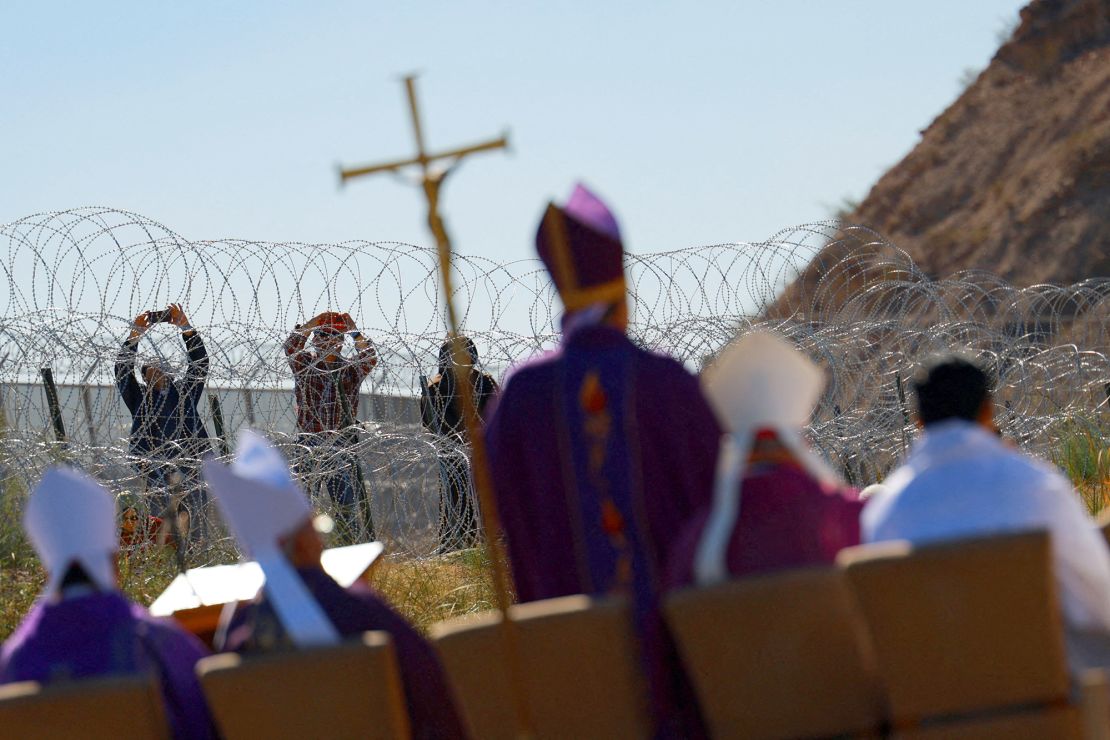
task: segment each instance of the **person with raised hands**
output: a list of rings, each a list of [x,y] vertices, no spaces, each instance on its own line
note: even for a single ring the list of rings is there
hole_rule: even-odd
[[[302,324],[297,324],[284,343],[284,352],[293,374],[296,417],[300,443],[310,449],[329,450],[334,453],[330,470],[323,478],[323,486],[332,502],[339,507],[345,519],[352,518],[354,508],[361,499],[361,471],[357,459],[350,450],[357,440],[353,433],[357,417],[361,384],[377,365],[378,359],[374,344],[358,328],[349,313],[323,311]],[[343,356],[344,338],[351,335],[355,348],[355,356],[348,358]],[[342,520],[340,525],[345,527],[350,523]],[[312,347],[307,345],[311,335]]]
[[[834,561],[838,550],[859,543],[861,503],[854,490],[846,488],[828,466],[808,448],[800,433],[809,420],[825,382],[821,370],[789,341],[771,332],[749,331],[727,347],[702,373],[702,384],[709,402],[727,433],[722,437],[712,501],[685,524],[671,553],[667,579],[669,588],[695,583],[707,586],[727,579],[765,571]]]
[[[145,609],[129,601],[118,589],[118,537],[114,499],[102,485],[79,470],[62,466],[49,468],[28,498],[23,519],[24,528],[47,572],[47,581],[35,604],[0,650],[0,683],[20,681],[52,682],[124,674],[151,674],[157,678],[174,738],[210,738],[216,735],[194,668],[197,661],[209,653],[202,643],[174,622],[151,617]],[[75,724],[73,737],[82,736],[81,727]]]
[[[198,404],[208,376],[209,358],[203,341],[180,305],[175,303],[162,311],[148,311],[136,316],[116,360],[114,374],[118,391],[132,418],[130,433],[129,453],[143,476],[146,488],[151,494],[151,511],[164,519],[188,512],[192,539],[203,533],[206,494],[199,484],[197,465],[199,458],[209,451],[208,433],[198,409]],[[161,359],[142,362],[138,368],[141,381],[135,373],[140,339],[157,323],[167,323],[179,328],[188,359],[186,372],[180,377],[176,377],[170,364]],[[178,484],[184,495],[180,511],[171,511],[170,488]]]
[[[332,644],[373,629],[389,632],[397,655],[412,731],[415,738],[457,738],[467,736],[437,654],[423,637],[363,581],[344,589],[321,567],[323,545],[306,493],[297,486],[281,453],[263,436],[246,429],[240,435],[234,461],[229,467],[212,459],[205,463],[204,474],[225,520],[246,555],[257,560],[265,576],[265,585],[255,602],[241,606],[222,620],[216,636],[216,649],[249,653],[285,648]]]

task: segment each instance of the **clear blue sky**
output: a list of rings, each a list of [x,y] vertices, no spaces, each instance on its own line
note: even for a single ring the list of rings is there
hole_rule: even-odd
[[[330,242],[359,238],[429,244],[419,192],[385,175],[337,188],[335,166],[410,155],[413,147],[399,75],[419,69],[427,139],[433,148],[448,147],[511,131],[513,154],[490,153],[469,159],[445,189],[445,213],[459,251],[506,260],[529,256],[536,221],[547,198],[563,197],[581,176],[614,204],[631,250],[645,252],[722,242],[759,240],[786,226],[825,217],[843,196],[858,197],[917,142],[919,132],[956,97],[964,69],[984,67],[997,46],[997,32],[1017,19],[1019,0],[808,0],[680,2],[489,2],[372,2],[4,3],[0,14],[0,224],[40,211],[96,204],[139,211],[191,239],[242,238]]]

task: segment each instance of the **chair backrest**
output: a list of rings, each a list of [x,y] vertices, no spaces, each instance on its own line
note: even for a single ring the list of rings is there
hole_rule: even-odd
[[[521,666],[521,685],[536,738],[581,738],[648,737],[651,731],[637,645],[632,629],[632,619],[627,600],[615,598],[598,599],[580,595],[516,605],[509,610]],[[516,738],[518,724],[499,616],[492,613],[467,619],[453,620],[435,625],[431,632],[474,738]]]
[[[1062,738],[1078,732],[1078,715],[1067,703],[1069,680],[1064,639],[1052,568],[1049,535],[1041,531],[913,547],[903,541],[846,549],[839,557],[869,626],[880,675],[885,685],[894,728],[912,736],[944,736],[984,732],[1028,735],[1022,728]]]
[[[229,653],[206,657],[196,667],[211,710],[222,735],[229,740],[241,738],[408,738],[410,733],[402,686],[391,639],[386,632],[367,632],[358,639],[337,646],[245,656]]]
[[[36,682],[23,682],[0,686],[0,736],[15,738],[86,738],[90,740],[148,740],[169,738],[170,734],[160,693],[154,676],[113,676],[41,685]]]
[[[713,737],[784,738],[877,734],[883,721],[882,698],[866,629],[843,573],[834,567],[818,566],[738,579],[708,588],[690,588],[670,594],[664,601],[664,612],[698,696],[705,717]]]

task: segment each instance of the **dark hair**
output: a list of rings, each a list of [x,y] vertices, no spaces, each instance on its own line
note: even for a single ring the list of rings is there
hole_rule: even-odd
[[[446,399],[446,403],[454,405],[456,390],[455,376],[453,370],[453,340],[449,336],[442,344],[439,351],[438,358],[440,381],[440,393]],[[465,336],[460,336],[464,351],[469,355],[472,365],[470,372],[472,379],[478,374],[478,354],[476,346],[470,338]]]
[[[73,586],[84,585],[93,585],[92,579],[78,561],[74,560],[68,566],[59,585],[60,590]]]
[[[145,384],[146,380],[146,373],[148,368],[152,368],[160,371],[164,375],[170,376],[169,375],[162,366],[156,364],[144,363],[139,366],[140,377]]]
[[[442,344],[439,351],[438,358],[439,369],[441,373],[450,370],[453,364],[453,341],[449,336]],[[468,337],[464,336],[460,336],[464,350],[469,356],[473,365],[478,364],[478,353],[475,343]]]
[[[988,374],[974,360],[959,354],[944,354],[930,359],[918,369],[913,380],[917,404],[917,415],[924,426],[949,419],[960,419],[974,422],[978,417],[983,405],[990,398]]]

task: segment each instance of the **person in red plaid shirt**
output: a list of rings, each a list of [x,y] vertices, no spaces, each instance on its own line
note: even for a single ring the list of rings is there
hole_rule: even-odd
[[[353,426],[357,417],[360,386],[377,364],[377,353],[371,341],[360,332],[349,314],[326,311],[295,327],[285,342],[284,350],[294,376],[297,421],[301,444],[312,447],[330,446],[337,448],[331,471],[324,478],[323,483],[333,502],[347,511],[352,511],[358,500],[361,476],[355,456],[346,450],[356,441]],[[348,333],[354,340],[356,355],[350,359],[342,355],[344,338]],[[312,348],[308,347],[310,334]]]

